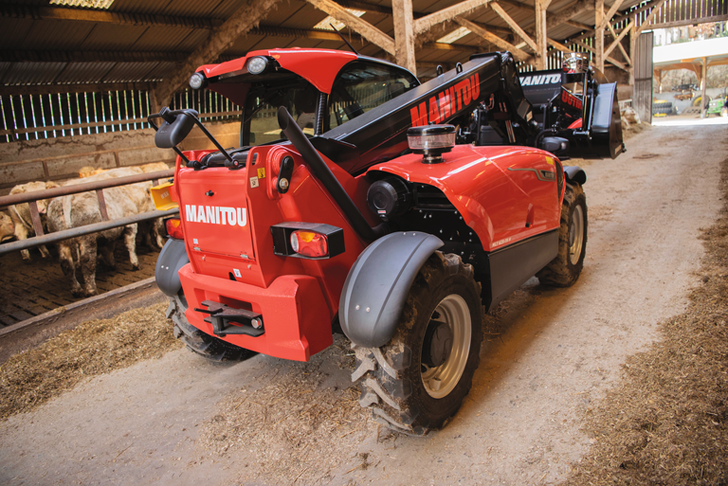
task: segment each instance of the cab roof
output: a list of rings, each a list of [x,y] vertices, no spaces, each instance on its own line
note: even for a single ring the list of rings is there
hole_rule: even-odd
[[[337,50],[304,48],[292,47],[294,48],[259,50],[250,52],[244,57],[218,64],[202,65],[195,72],[201,72],[210,80],[214,82],[213,78],[228,75],[242,74],[248,71],[245,67],[247,60],[257,56],[269,57],[275,59],[282,68],[298,75],[305,79],[322,92],[330,94],[334,80],[341,69],[346,64],[361,57],[351,52]]]

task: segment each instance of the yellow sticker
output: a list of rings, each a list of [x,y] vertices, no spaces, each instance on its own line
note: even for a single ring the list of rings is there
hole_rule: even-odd
[[[257,171],[258,178],[261,179],[266,177],[265,172],[265,168],[258,168]]]
[[[546,156],[546,162],[550,165],[554,165],[554,161],[552,157]]]

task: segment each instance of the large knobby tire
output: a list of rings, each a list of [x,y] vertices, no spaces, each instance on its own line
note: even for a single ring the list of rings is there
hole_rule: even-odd
[[[559,247],[557,257],[536,275],[541,284],[558,287],[567,287],[572,285],[577,281],[582,270],[586,250],[588,227],[587,209],[586,200],[582,187],[577,183],[567,183],[561,214],[559,234]]]
[[[166,313],[168,319],[172,320],[174,324],[174,337],[179,339],[192,351],[211,361],[217,362],[228,361],[243,361],[256,355],[257,353],[231,344],[223,340],[200,331],[189,323],[184,314],[189,306],[182,290],[171,300]]]
[[[464,264],[459,256],[436,252],[422,267],[413,284],[395,334],[389,343],[379,348],[354,347],[358,367],[352,375],[352,381],[361,380],[361,406],[372,408],[375,420],[394,430],[408,434],[421,435],[444,426],[457,411],[471,387],[473,375],[479,364],[479,353],[483,336],[482,323],[483,316],[479,284],[474,281],[472,265]]]

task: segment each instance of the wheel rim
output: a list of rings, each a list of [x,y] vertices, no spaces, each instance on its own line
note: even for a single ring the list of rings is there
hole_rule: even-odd
[[[444,322],[448,325],[452,333],[452,348],[448,357],[440,366],[430,367],[424,364],[421,365],[421,376],[425,389],[430,396],[437,399],[447,396],[457,385],[465,369],[469,355],[471,340],[471,320],[469,308],[465,300],[460,295],[452,294],[443,299],[438,305],[432,315],[432,320],[440,323]]]
[[[581,205],[577,205],[573,212],[569,227],[569,260],[572,265],[576,265],[580,258],[582,250],[584,237],[584,213]]]

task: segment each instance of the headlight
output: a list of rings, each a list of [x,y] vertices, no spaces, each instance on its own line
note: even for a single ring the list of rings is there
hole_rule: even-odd
[[[254,74],[259,74],[263,72],[266,68],[268,64],[268,60],[263,57],[258,56],[250,59],[247,64],[247,68],[249,73]]]
[[[207,82],[206,78],[203,74],[198,72],[192,75],[189,80],[189,84],[191,88],[197,90],[206,86]]]

